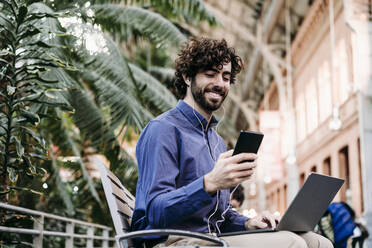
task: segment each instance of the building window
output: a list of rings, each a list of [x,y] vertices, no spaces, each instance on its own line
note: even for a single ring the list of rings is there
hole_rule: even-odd
[[[285,183],[284,188],[284,205],[285,209],[286,209],[288,205],[287,204],[287,186]]]
[[[314,173],[318,172],[317,171],[316,165],[315,165],[313,166],[312,166],[310,171]]]
[[[349,163],[348,146],[346,146],[340,150],[339,153],[339,164],[340,178],[346,179],[345,180],[345,182],[340,191],[341,199],[341,201],[344,201],[349,203],[350,205],[350,199],[347,198],[352,195],[349,195],[350,187],[350,178]]]
[[[318,70],[318,78],[317,78],[319,102],[319,123],[321,123],[326,120],[328,116],[330,116],[332,108],[332,97],[331,88],[330,75],[330,71],[329,62],[325,60]]]
[[[302,92],[301,92],[297,95],[296,100],[296,122],[298,142],[301,142],[306,136],[306,113],[304,96]]]
[[[280,212],[282,211],[281,201],[280,188],[278,188],[277,191],[277,206],[276,210]]]
[[[331,176],[331,157],[327,157],[323,162],[323,174]]]
[[[305,180],[305,173],[301,173],[300,176],[300,186],[302,186]]]
[[[306,97],[306,103],[307,123],[307,132],[308,134],[315,130],[318,125],[318,104],[317,99],[316,84],[314,79],[311,80],[311,81],[307,83],[306,88],[306,93],[305,91]]]
[[[348,65],[348,59],[345,41],[345,39],[341,39],[338,43],[336,50],[337,52],[336,51],[337,56],[335,62],[335,78],[338,80],[334,82],[338,84],[339,95],[339,99],[340,103],[341,104],[347,100],[349,96],[350,88],[349,70]]]

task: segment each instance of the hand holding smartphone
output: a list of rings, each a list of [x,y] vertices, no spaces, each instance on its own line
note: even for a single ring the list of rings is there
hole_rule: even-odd
[[[236,144],[233,154],[233,156],[240,153],[244,152],[245,153],[257,153],[263,139],[264,135],[263,133],[250,131],[241,131]],[[248,161],[251,162],[253,161]]]

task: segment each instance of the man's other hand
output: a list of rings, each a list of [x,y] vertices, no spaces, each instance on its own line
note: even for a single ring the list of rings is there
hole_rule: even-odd
[[[279,222],[279,217],[272,214],[267,211],[265,211],[260,214],[254,217],[249,219],[245,224],[245,228],[248,230],[257,229],[271,228],[275,228]]]
[[[250,179],[253,174],[253,170],[256,166],[257,155],[252,153],[242,153],[232,156],[234,150],[230,150],[224,153],[221,153],[212,171],[211,171],[204,176],[204,185],[205,189],[209,194],[213,194],[221,189],[228,189],[235,186],[244,181]],[[250,160],[253,162],[246,162]]]

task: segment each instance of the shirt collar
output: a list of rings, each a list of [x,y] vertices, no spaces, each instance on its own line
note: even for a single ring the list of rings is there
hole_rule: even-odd
[[[201,123],[202,123],[204,129],[207,126],[208,122],[208,120],[204,118],[201,114],[192,108],[192,107],[182,100],[179,100],[177,107],[181,112],[190,122],[193,126],[201,129],[202,128]],[[218,122],[216,118],[212,115],[211,124],[210,122],[210,127],[212,127],[216,126]]]

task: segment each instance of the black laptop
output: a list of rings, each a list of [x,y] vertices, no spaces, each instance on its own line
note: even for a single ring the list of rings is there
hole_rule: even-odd
[[[224,233],[219,234],[220,237],[237,235],[250,233],[271,232],[284,230],[296,232],[302,232],[313,231],[316,225],[343,184],[345,180],[320,174],[311,173],[284,214],[276,228],[258,229]]]

